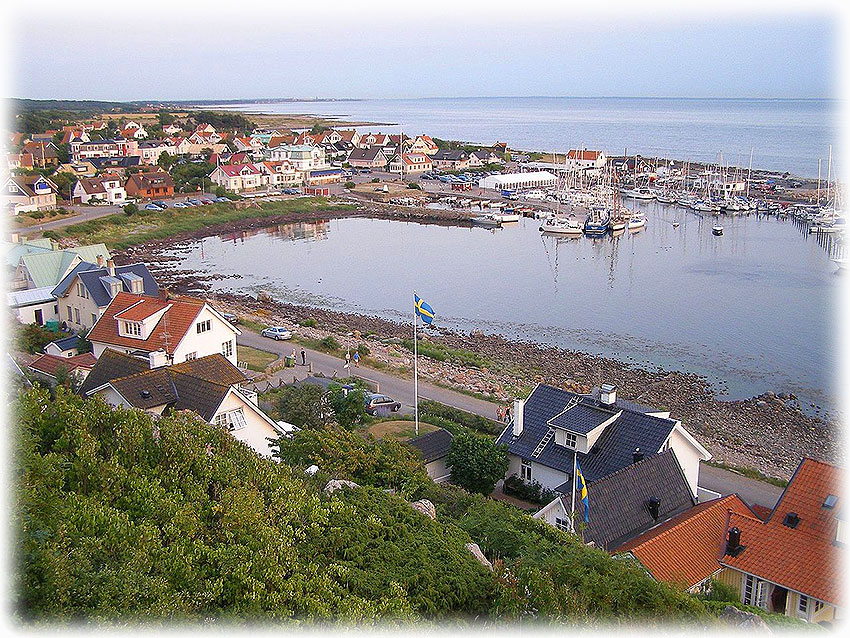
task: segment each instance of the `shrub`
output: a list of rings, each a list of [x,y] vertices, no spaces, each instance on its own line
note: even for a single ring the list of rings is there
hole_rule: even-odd
[[[332,418],[332,414],[324,397],[324,390],[321,386],[309,384],[298,386],[286,386],[281,390],[277,403],[277,409],[279,418],[302,429],[317,429],[329,424]]]
[[[45,217],[45,213],[43,211],[37,210],[29,213],[28,216],[34,219],[42,219]]]
[[[339,350],[341,346],[337,340],[332,336],[328,335],[319,342],[321,347],[327,350],[331,351],[335,351]]]
[[[380,181],[380,179],[376,177],[377,178],[372,178],[371,182],[374,183],[379,183]]]
[[[345,188],[347,189],[351,189],[355,188],[356,185],[355,182],[351,181],[346,181],[344,185]]]
[[[370,350],[366,344],[364,343],[360,343],[357,347],[357,351],[360,355],[361,356],[365,357],[370,355]]]
[[[466,428],[490,435],[496,435],[500,433],[505,425],[478,415],[455,408],[435,401],[427,400],[420,400],[419,405],[419,409],[420,415],[425,415],[447,420],[458,424]]]
[[[139,213],[139,209],[137,205],[133,203],[128,203],[123,206],[123,211],[125,215],[130,216],[135,215]]]
[[[34,324],[27,324],[19,328],[16,335],[16,340],[18,348],[32,354],[41,354],[45,346],[61,336],[41,326]]]
[[[455,436],[452,441],[446,464],[451,466],[451,477],[453,482],[469,491],[487,495],[493,491],[496,482],[504,477],[509,465],[507,454],[507,446],[501,445],[495,446],[489,438],[467,433]]]
[[[301,327],[315,327],[318,325],[316,320],[312,318],[308,318],[300,322]]]
[[[530,483],[526,483],[515,474],[505,478],[502,491],[506,494],[534,504],[545,505],[555,499],[557,495],[553,490],[546,488],[536,481]]]
[[[417,190],[421,190],[419,184],[415,183],[408,183],[407,188],[410,189]]]

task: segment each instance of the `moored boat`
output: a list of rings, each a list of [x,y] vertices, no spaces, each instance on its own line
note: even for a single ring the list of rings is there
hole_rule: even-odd
[[[639,230],[645,227],[647,222],[645,214],[640,213],[635,213],[629,220],[628,224],[628,228],[630,232]]]
[[[581,235],[582,231],[582,226],[572,215],[569,219],[555,218],[547,220],[540,226],[539,230],[544,233],[575,236]]]
[[[718,236],[723,235],[723,226],[719,225],[715,225],[712,229],[712,234]]]
[[[501,221],[491,214],[474,217],[471,220],[474,225],[483,227],[494,228],[501,227]]]

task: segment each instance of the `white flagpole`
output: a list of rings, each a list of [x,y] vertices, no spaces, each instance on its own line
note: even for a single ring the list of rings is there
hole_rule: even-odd
[[[575,496],[577,477],[577,455],[574,451],[574,459],[572,479],[572,487],[571,494],[572,492],[571,507],[571,527],[573,532],[575,532],[574,516],[575,508]]]
[[[417,310],[414,306],[413,322],[414,334],[414,375],[415,415],[415,435],[418,436],[419,423],[418,414],[418,357],[417,334]],[[415,290],[413,295],[416,295]]]

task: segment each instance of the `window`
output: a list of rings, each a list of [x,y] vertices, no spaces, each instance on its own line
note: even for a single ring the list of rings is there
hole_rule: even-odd
[[[234,341],[230,340],[222,343],[222,354],[226,357],[231,357],[233,354],[233,342]]]
[[[563,531],[570,531],[570,527],[568,521],[559,517],[555,517],[555,526],[559,529]]]
[[[95,313],[92,313],[91,316],[91,321],[92,327],[97,321],[97,317]]]
[[[78,296],[86,299],[90,298],[88,291],[84,284],[81,282],[77,282],[77,292]]]
[[[520,476],[523,481],[530,482],[532,479],[532,471],[531,462],[526,460],[521,460],[521,471]]]
[[[207,331],[211,329],[211,320],[206,320],[197,323],[196,325],[197,333],[200,334]]]
[[[577,434],[570,432],[565,432],[565,442],[564,444],[567,448],[574,449],[576,448],[577,438]]]
[[[141,323],[137,322],[129,321],[122,321],[121,325],[125,336],[137,337],[141,337],[142,332],[141,329]]]
[[[751,575],[746,575],[742,597],[743,604],[748,605],[752,605],[754,601],[755,578]]]
[[[223,413],[216,416],[214,420],[214,425],[226,426],[231,431],[242,429],[247,426],[242,407]]]
[[[824,603],[823,602],[819,600],[815,600],[813,605],[815,613],[819,611],[824,607]]]
[[[76,324],[80,324],[81,322],[80,316],[80,312],[79,308],[76,308],[74,309],[75,313]]]
[[[72,309],[69,305],[69,307],[67,307],[67,318],[68,322],[72,322],[73,320]]]
[[[808,606],[809,600],[808,596],[801,594],[799,598],[798,607],[798,614],[804,617],[807,617],[808,613]]]
[[[185,359],[187,361],[193,360],[197,359],[197,352],[191,352],[186,354]]]

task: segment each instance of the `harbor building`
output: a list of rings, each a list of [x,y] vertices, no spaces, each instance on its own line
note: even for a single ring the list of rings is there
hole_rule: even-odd
[[[552,187],[556,185],[557,179],[555,175],[546,171],[536,171],[538,172],[514,173],[491,175],[483,178],[478,182],[478,186],[485,189],[506,190],[514,190],[534,188],[541,188]]]

